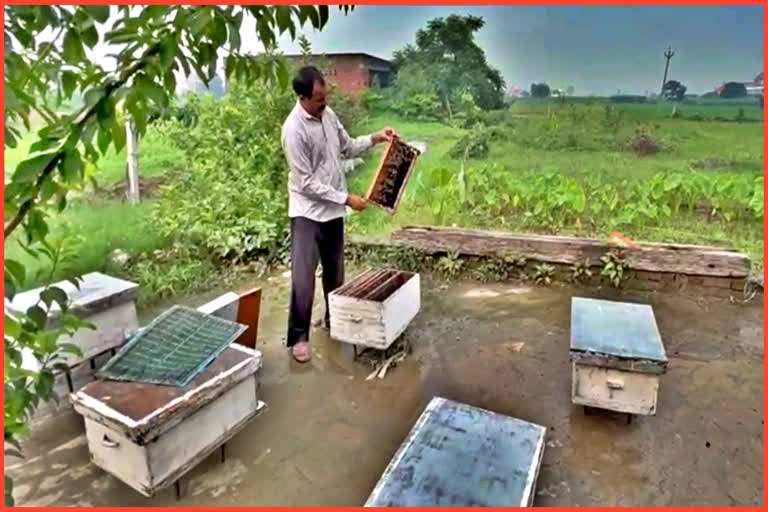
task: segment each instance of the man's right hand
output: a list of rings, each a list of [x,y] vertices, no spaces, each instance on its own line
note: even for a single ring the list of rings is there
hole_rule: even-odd
[[[359,196],[352,194],[348,194],[346,205],[350,207],[356,211],[362,211],[366,209],[367,205],[367,200]]]

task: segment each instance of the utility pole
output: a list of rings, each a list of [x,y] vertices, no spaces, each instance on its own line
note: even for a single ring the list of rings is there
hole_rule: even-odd
[[[670,45],[667,50],[665,50],[663,55],[666,59],[666,62],[664,76],[662,84],[661,93],[662,98],[663,94],[665,84],[666,84],[669,66],[670,60],[674,56],[674,52],[672,50]]]
[[[138,134],[135,123],[129,118],[126,123],[126,138],[128,185],[127,197],[130,203],[136,204],[140,201],[139,178],[139,141]]]

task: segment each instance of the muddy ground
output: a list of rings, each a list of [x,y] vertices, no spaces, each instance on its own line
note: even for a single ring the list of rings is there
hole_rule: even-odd
[[[230,441],[223,465],[215,453],[184,478],[185,496],[177,503],[173,487],[148,500],[90,463],[80,418],[66,410],[38,425],[27,447],[28,462],[6,461],[16,481],[16,500],[20,505],[137,506],[304,506],[361,506],[408,432],[432,396],[441,396],[548,426],[547,442],[534,503],[540,506],[688,506],[763,506],[763,308],[762,295],[745,304],[662,295],[624,294],[626,300],[652,303],[670,361],[668,372],[661,380],[657,417],[640,417],[627,426],[626,416],[606,412],[588,416],[570,401],[569,320],[570,296],[617,297],[611,290],[530,287],[518,284],[445,283],[425,278],[422,287],[422,310],[407,333],[415,352],[382,380],[364,381],[371,369],[353,361],[352,348],[332,341],[320,329],[313,332],[314,359],[308,366],[292,362],[283,346],[286,321],[287,279],[279,276],[266,283],[258,348],[264,352],[261,397],[270,409]],[[188,300],[196,307],[216,295]],[[145,322],[155,312],[143,312]]]

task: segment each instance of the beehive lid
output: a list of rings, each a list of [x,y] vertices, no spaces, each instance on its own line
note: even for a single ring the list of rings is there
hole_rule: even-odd
[[[190,380],[203,371],[211,361],[246,330],[246,326],[227,320],[212,316],[191,308],[175,306],[156,318],[125,345],[97,374],[98,378],[179,386],[185,386]]]
[[[258,351],[237,345],[230,345],[203,371],[182,388],[148,383],[104,380],[93,381],[71,395],[71,399],[79,413],[122,433],[138,444],[145,444],[182,421],[204,406],[219,397],[227,390],[256,373],[261,367],[263,355]]]
[[[431,401],[390,463],[366,503],[370,507],[431,506],[530,506],[544,447],[545,427],[456,402],[437,397]]]
[[[83,275],[78,289],[71,281],[61,281],[51,285],[58,288],[66,293],[70,301],[70,310],[74,313],[86,316],[91,315],[123,303],[136,300],[138,292],[138,284],[97,272]],[[17,313],[26,313],[29,307],[37,304],[44,286],[17,294],[9,304],[10,309]],[[49,313],[49,319],[57,318],[60,313],[60,309],[57,303],[53,303]]]
[[[667,359],[655,319],[652,307],[648,305],[574,297],[572,301],[571,316],[571,351],[585,353],[602,355],[624,359],[646,360],[666,364]]]

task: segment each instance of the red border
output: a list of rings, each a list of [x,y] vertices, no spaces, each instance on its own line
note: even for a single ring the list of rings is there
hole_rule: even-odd
[[[360,2],[356,5],[537,5],[541,4],[552,5],[726,5],[765,5],[765,1],[742,1],[730,3],[723,1],[704,0],[696,1],[689,0],[673,2],[635,1],[624,1],[618,2],[600,1],[577,2],[561,0],[554,0],[547,2],[460,2],[453,0],[444,0],[440,2],[421,1],[367,2]],[[244,3],[223,0],[219,2],[159,2],[150,0],[145,2],[125,1],[118,4],[133,5],[157,4],[162,5],[180,4],[193,5],[213,4],[224,5],[234,4],[238,5]],[[3,1],[2,5],[57,5],[53,2],[41,1]],[[279,508],[269,507],[209,507],[218,510],[284,510]],[[116,5],[115,3],[87,0],[75,3],[68,2],[63,5],[80,5],[89,4]],[[147,507],[142,510],[184,510],[188,507],[171,507],[167,508]],[[768,478],[764,472],[764,509],[766,499],[768,495]],[[766,339],[765,334],[765,317],[768,312],[768,305],[764,304],[764,348]],[[764,351],[764,389],[765,387],[765,369],[768,364],[768,355]],[[272,4],[309,4],[305,2],[296,2],[292,3],[277,1]],[[768,228],[768,219],[764,218],[764,241]],[[318,1],[311,4],[330,5],[336,5],[328,2]],[[764,446],[763,450],[764,468],[768,459]],[[763,444],[768,433],[768,428],[764,424]],[[679,509],[683,511],[683,507],[660,507],[666,510]],[[768,21],[768,13],[764,11],[764,28]],[[768,145],[768,137],[764,132],[764,146]],[[105,510],[113,510],[118,511],[124,509],[100,507]],[[0,96],[0,105],[4,107],[4,96]],[[765,39],[764,42],[764,69],[767,61],[765,54]],[[635,509],[651,509],[651,507],[631,507]],[[764,414],[767,403],[764,392]],[[53,509],[69,510],[63,507],[53,507]],[[0,47],[0,57],[4,52],[4,48]],[[0,396],[4,397],[4,390],[0,390]],[[768,191],[768,185],[764,185],[766,193]],[[764,269],[766,262],[766,257],[764,252]],[[4,71],[4,58],[1,65]],[[4,201],[4,188],[1,196]],[[715,507],[709,507],[713,509],[720,509]],[[2,15],[4,21],[4,11]],[[4,129],[4,119],[2,123]]]

